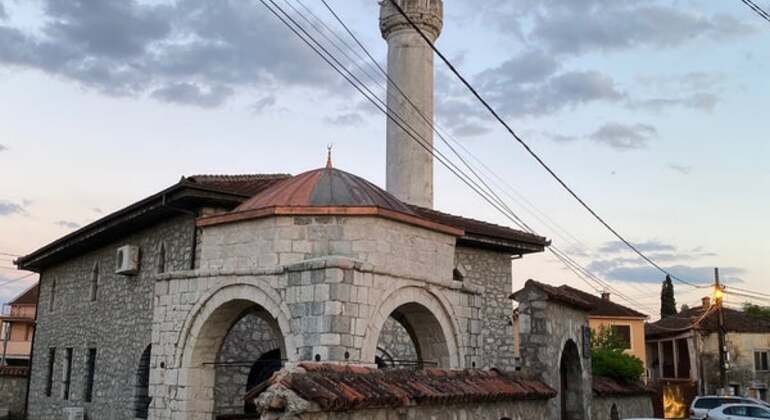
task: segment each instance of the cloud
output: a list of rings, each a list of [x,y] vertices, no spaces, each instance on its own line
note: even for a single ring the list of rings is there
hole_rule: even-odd
[[[628,125],[617,123],[607,123],[602,126],[593,133],[589,137],[595,141],[609,146],[614,149],[624,151],[645,148],[653,138],[657,136],[657,129],[650,125],[644,124]]]
[[[28,214],[25,204],[19,204],[15,203],[5,200],[0,200],[0,217],[3,216],[20,215],[24,215]]]
[[[689,175],[692,171],[692,166],[678,164],[672,163],[667,164],[667,168],[683,175]]]
[[[277,98],[273,95],[269,95],[260,99],[253,103],[250,108],[254,114],[260,114],[271,108],[275,106],[277,102]]]
[[[711,93],[701,92],[677,98],[657,98],[635,101],[630,101],[628,105],[630,109],[641,109],[660,112],[667,108],[676,107],[687,108],[712,112],[720,100],[715,94]]]
[[[499,0],[485,9],[487,16],[498,24],[501,30],[554,53],[576,55],[601,51],[618,51],[641,47],[667,48],[679,46],[698,39],[727,40],[747,35],[755,31],[753,26],[741,22],[732,16],[723,14],[705,15],[683,7],[646,0],[613,1],[605,0],[588,0],[577,2],[573,0],[559,0],[543,1],[527,0],[514,2]]]
[[[216,106],[243,89],[279,86],[306,87],[334,91],[338,80],[328,68],[278,21],[264,9],[248,2],[211,0],[179,0],[170,4],[152,4],[135,0],[70,1],[42,0],[43,24],[37,33],[18,27],[0,25],[0,65],[37,69],[67,79],[107,94],[137,96],[148,93],[154,98],[164,101],[204,107]]]
[[[328,117],[323,120],[327,123],[338,126],[347,127],[354,126],[358,126],[364,123],[364,118],[358,113],[352,112],[354,113],[346,113],[333,117]]]
[[[103,213],[103,210],[99,208],[95,207],[91,209],[94,213],[101,214]]]
[[[58,226],[66,229],[73,230],[77,229],[81,227],[81,225],[75,222],[63,220],[61,220],[54,223]]]
[[[648,265],[640,265],[638,266],[627,266],[614,268],[603,273],[608,280],[621,281],[637,283],[654,283],[659,284],[666,276],[655,268]],[[674,265],[664,268],[677,277],[690,282],[706,284],[710,283],[713,277],[714,267],[707,266]],[[737,283],[744,282],[742,277],[746,272],[745,270],[737,267],[725,267],[720,269],[720,275],[725,282]]]
[[[677,248],[673,245],[654,240],[650,240],[648,241],[632,243],[636,248],[642,252],[675,251]],[[601,253],[608,253],[612,254],[630,251],[630,248],[624,243],[620,241],[610,241],[602,245],[597,251]]]
[[[192,105],[204,108],[211,108],[219,106],[230,96],[234,93],[233,89],[226,86],[202,87],[196,84],[188,83],[174,83],[152,91],[151,96],[157,99],[165,102],[186,105]]]
[[[4,6],[3,3],[0,3],[0,20],[5,20],[7,17],[8,16]]]
[[[0,152],[8,150],[8,147],[2,144],[0,144]]]

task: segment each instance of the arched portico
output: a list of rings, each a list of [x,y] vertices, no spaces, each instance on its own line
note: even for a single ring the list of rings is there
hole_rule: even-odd
[[[215,364],[223,342],[231,327],[246,314],[257,314],[264,320],[279,339],[281,359],[295,361],[297,352],[290,334],[290,326],[286,314],[278,303],[270,297],[268,293],[255,286],[246,284],[238,284],[221,288],[212,293],[196,308],[182,332],[178,357],[180,396],[182,410],[188,419],[211,420],[215,413],[214,391],[216,374]]]
[[[462,357],[457,334],[458,329],[451,317],[451,310],[443,303],[439,297],[423,288],[408,286],[394,291],[385,298],[369,321],[362,351],[362,360],[374,364],[377,354],[377,346],[384,324],[390,316],[405,327],[414,342],[417,352],[419,361],[428,362],[437,367],[446,368],[460,368]]]

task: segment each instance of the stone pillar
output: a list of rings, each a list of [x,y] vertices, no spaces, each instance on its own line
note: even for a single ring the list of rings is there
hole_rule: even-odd
[[[388,74],[398,88],[389,83],[387,104],[401,124],[412,132],[426,147],[419,144],[395,122],[389,118],[387,122],[387,190],[405,202],[424,207],[433,208],[433,157],[425,148],[433,149],[433,88],[434,84],[433,53],[432,49],[389,0],[381,0],[380,26],[383,37],[388,43]],[[443,0],[396,0],[400,6],[433,42],[439,37],[443,23]],[[399,89],[408,96],[409,101],[400,94]],[[418,108],[419,113],[413,108],[412,103]]]

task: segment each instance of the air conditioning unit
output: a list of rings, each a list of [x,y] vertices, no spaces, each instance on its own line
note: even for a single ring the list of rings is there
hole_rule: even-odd
[[[115,273],[122,275],[135,275],[139,272],[140,258],[140,251],[139,247],[131,245],[126,245],[117,249],[116,256],[116,268]]]
[[[63,409],[64,413],[64,420],[85,420],[85,415],[84,408],[80,407],[67,407]]]

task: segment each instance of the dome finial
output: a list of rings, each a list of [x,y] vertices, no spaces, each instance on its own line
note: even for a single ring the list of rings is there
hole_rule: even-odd
[[[333,144],[331,143],[327,145],[327,157],[326,168],[329,169],[333,168],[332,159],[332,154]]]

